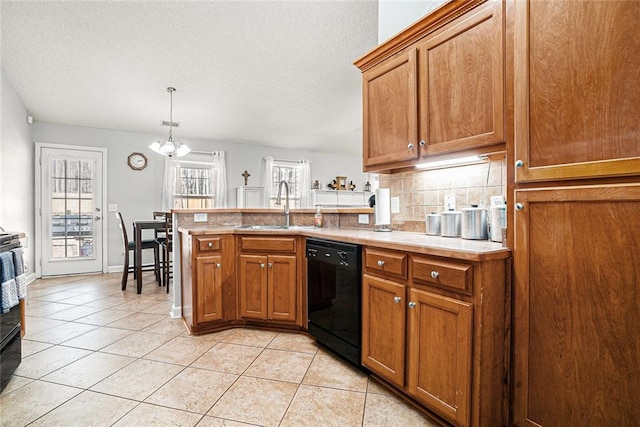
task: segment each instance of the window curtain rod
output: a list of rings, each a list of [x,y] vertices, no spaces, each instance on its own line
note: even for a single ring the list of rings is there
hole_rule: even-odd
[[[276,162],[281,163],[285,163],[300,164],[301,162],[300,160],[296,160],[280,159],[275,159],[274,157],[273,161]]]
[[[217,154],[213,152],[201,151],[197,151],[193,150],[189,153],[192,154],[205,155],[214,156]]]

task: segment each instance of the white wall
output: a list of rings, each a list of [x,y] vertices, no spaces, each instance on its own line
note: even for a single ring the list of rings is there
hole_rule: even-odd
[[[129,132],[38,122],[33,125],[33,140],[39,142],[66,144],[107,148],[107,195],[108,203],[117,203],[128,224],[131,220],[150,218],[153,210],[161,210],[161,199],[164,158],[148,149],[148,145],[162,135],[153,135]],[[247,185],[254,186],[261,186],[261,175],[262,157],[270,155],[277,159],[311,159],[312,180],[318,179],[324,186],[338,175],[345,175],[361,190],[368,176],[362,172],[362,158],[318,153],[304,150],[293,150],[277,149],[264,146],[227,142],[217,142],[202,140],[189,140],[184,138],[181,140],[194,150],[203,151],[221,150],[226,152],[227,170],[227,184],[229,189],[242,185],[244,181],[241,175],[245,169],[251,174]],[[106,214],[108,222],[108,266],[122,266],[121,237],[114,214]],[[141,171],[133,171],[127,165],[127,156],[135,150],[144,153],[149,159],[147,168]],[[358,140],[353,143],[360,145],[362,141]],[[180,137],[178,129],[176,137]]]
[[[450,0],[378,0],[378,43],[380,44],[397,34],[424,16]]]
[[[35,226],[34,219],[34,147],[32,141],[32,127],[26,121],[27,111],[23,103],[4,71],[0,68],[0,125],[1,129],[0,150],[0,226],[9,231],[18,231],[25,232],[27,236],[27,246],[25,250],[25,258],[28,264],[27,275],[34,273],[35,247],[33,243]]]

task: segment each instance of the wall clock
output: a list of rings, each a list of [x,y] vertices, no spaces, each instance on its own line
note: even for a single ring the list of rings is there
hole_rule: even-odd
[[[147,165],[148,161],[147,157],[143,154],[138,152],[132,152],[128,157],[127,163],[131,169],[136,170],[140,170],[144,169]]]

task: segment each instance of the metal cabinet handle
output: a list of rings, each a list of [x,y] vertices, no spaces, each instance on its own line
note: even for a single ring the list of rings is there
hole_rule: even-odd
[[[383,260],[379,260],[378,259],[377,264],[379,267],[383,267],[385,263],[384,262]]]
[[[415,302],[409,302],[408,305],[408,307],[412,309],[415,308],[416,304]]]
[[[420,146],[422,147],[426,145],[426,142],[423,140],[422,139],[419,143]]]
[[[397,303],[399,303],[401,301],[401,297],[397,296],[394,297],[394,302]]]
[[[268,268],[272,268],[273,266],[273,264],[269,262],[268,264]]]
[[[217,263],[216,266],[216,268],[221,268],[221,263]]]
[[[213,247],[213,243],[211,242],[209,242],[208,245],[209,248],[212,248]]]
[[[260,263],[260,268],[263,269],[265,268],[265,264],[264,263]]]
[[[437,279],[439,276],[439,272],[437,271],[432,271],[430,274],[433,279]]]
[[[410,150],[414,148],[414,144],[413,143],[409,143],[408,145],[408,149]]]
[[[524,166],[524,162],[521,160],[516,160],[515,165],[518,168],[520,168]]]
[[[515,209],[518,210],[522,210],[524,209],[524,205],[521,203],[516,203],[515,205]]]

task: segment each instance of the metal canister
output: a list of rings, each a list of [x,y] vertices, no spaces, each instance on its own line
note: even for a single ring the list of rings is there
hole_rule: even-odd
[[[502,242],[503,238],[502,230],[506,228],[506,206],[491,206],[490,232],[490,239],[495,242]]]
[[[462,212],[462,225],[461,236],[463,239],[484,240],[488,240],[488,232],[487,227],[488,217],[488,213],[487,209],[472,205],[472,207],[463,209]]]
[[[441,215],[434,212],[431,213],[426,215],[425,221],[426,231],[426,235],[441,235]]]
[[[443,211],[441,214],[441,236],[446,237],[461,237],[461,212],[457,211]]]

